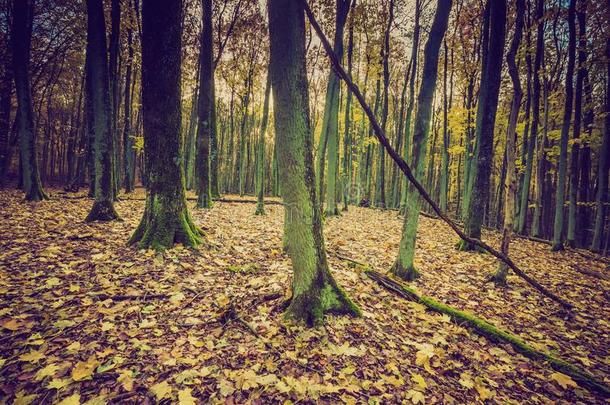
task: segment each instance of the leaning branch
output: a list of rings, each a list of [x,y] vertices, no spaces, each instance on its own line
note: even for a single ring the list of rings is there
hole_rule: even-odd
[[[567,309],[572,309],[573,305],[550,291],[528,275],[515,264],[509,257],[480,240],[468,237],[440,208],[432,199],[421,184],[417,180],[406,162],[391,146],[385,134],[356,84],[354,84],[341,65],[331,46],[308,5],[306,0],[302,0],[306,14],[312,27],[313,27],[324,47],[334,69],[337,74],[346,84],[349,89],[358,100],[361,106],[368,117],[371,125],[378,140],[425,201],[430,205],[433,210],[441,219],[447,223],[458,236],[468,243],[478,246],[503,262],[517,274],[542,294],[560,304]]]
[[[431,298],[419,294],[415,290],[373,270],[368,269],[364,271],[367,276],[392,292],[403,298],[419,303],[436,312],[448,315],[456,323],[470,327],[477,333],[497,342],[505,342],[510,344],[518,351],[530,359],[546,361],[555,370],[571,377],[580,384],[589,389],[600,393],[606,397],[610,397],[610,387],[601,380],[590,373],[548,353],[535,349],[518,337],[498,328],[485,320],[443,304]]]

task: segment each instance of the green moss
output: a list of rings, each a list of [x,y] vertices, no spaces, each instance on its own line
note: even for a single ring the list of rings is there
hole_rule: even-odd
[[[535,349],[520,338],[500,329],[483,319],[476,317],[472,314],[455,309],[426,296],[419,295],[414,289],[392,280],[390,288],[405,297],[422,304],[434,311],[448,315],[456,324],[469,326],[477,333],[483,335],[493,341],[509,343],[519,352],[532,359],[545,361],[554,369],[571,377],[581,385],[598,392],[610,398],[610,387],[593,375],[551,354]],[[365,274],[374,280],[388,287],[384,276],[371,270],[365,270]]]
[[[104,200],[95,200],[91,210],[85,220],[86,222],[101,221],[108,221],[117,220],[122,221],[121,217],[118,214],[115,210],[112,201]]]
[[[390,270],[391,273],[400,278],[407,281],[413,281],[421,276],[419,272],[414,266],[403,267],[397,260]]]
[[[456,250],[465,252],[469,252],[486,253],[486,251],[479,246],[473,243],[468,242],[462,239],[456,243]]]

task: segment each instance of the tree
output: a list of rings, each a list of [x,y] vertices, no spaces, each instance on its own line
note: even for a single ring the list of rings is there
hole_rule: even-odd
[[[536,51],[534,59],[532,94],[532,121],[530,129],[529,138],[527,142],[527,153],[525,161],[526,166],[522,181],[519,204],[519,214],[517,219],[516,230],[519,234],[524,234],[527,220],[527,216],[530,188],[533,168],[534,154],[540,119],[540,94],[541,90],[540,77],[540,71],[542,64],[544,53],[544,0],[537,0],[536,16],[537,26]],[[539,165],[537,173],[537,193],[539,193],[544,178],[544,174]],[[524,133],[524,139],[528,134]],[[538,204],[539,199],[535,198]],[[541,144],[538,148],[542,148]]]
[[[493,155],[493,141],[495,120],[497,108],[502,66],[506,18],[506,0],[490,0],[487,5],[489,9],[489,32],[487,43],[483,43],[484,52],[487,56],[483,61],[484,70],[479,95],[477,118],[474,173],[472,173],[472,189],[469,193],[468,204],[465,221],[465,233],[471,238],[480,239],[483,214],[489,195],[489,189],[491,166]],[[460,250],[473,250],[476,246],[461,240],[458,246]]]
[[[576,0],[570,0],[567,17],[569,30],[568,55],[568,61],[565,79],[565,91],[563,121],[562,125],[560,143],[560,152],[558,165],[556,197],[552,251],[558,251],[563,250],[564,211],[567,165],[568,142],[571,119],[573,104],[573,79],[575,63],[576,41],[575,14],[576,4]]]
[[[91,110],[90,124],[92,129],[94,138],[92,150],[95,174],[94,179],[94,203],[86,221],[107,221],[120,219],[113,206],[114,195],[113,166],[113,142],[111,108],[111,103],[109,91],[108,71],[108,59],[106,49],[105,20],[102,0],[87,0],[87,67],[88,71],[86,88]]]
[[[201,242],[201,232],[192,221],[186,203],[181,138],[181,37],[182,5],[180,1],[160,2],[153,0],[144,0],[142,7],[142,107],[144,130],[144,150],[147,175],[147,193],[145,209],[140,223],[129,241],[130,244],[138,243],[139,247],[160,250],[172,247],[176,242],[193,247]]]
[[[433,97],[436,85],[438,73],[438,63],[440,46],[446,31],[452,2],[451,0],[438,0],[437,8],[424,51],[423,73],[417,102],[418,106],[414,124],[412,158],[412,166],[415,170],[415,177],[421,182],[424,178],[428,134],[430,129],[430,125]],[[405,217],[403,225],[398,255],[391,269],[392,273],[407,280],[413,280],[419,275],[414,266],[414,257],[416,236],[421,202],[421,198],[415,187],[409,182],[407,202],[405,208]]]
[[[413,34],[413,39],[410,62],[411,64],[411,69],[409,87],[409,102],[407,108],[404,130],[405,130],[404,149],[403,156],[404,154],[405,161],[410,162],[411,136],[411,124],[412,114],[415,103],[415,85],[417,73],[417,66],[420,31],[421,0],[416,0],[415,7],[415,20]],[[408,185],[406,181],[402,181],[401,193],[400,212],[404,213],[407,201]]]
[[[134,144],[131,125],[131,105],[132,101],[131,97],[132,87],[132,72],[134,60],[133,31],[131,20],[131,6],[127,9],[130,20],[127,26],[127,41],[128,55],[126,65],[124,99],[124,128],[123,133],[124,187],[126,193],[133,192],[135,185],[135,159]]]
[[[37,160],[35,134],[36,134],[30,84],[29,67],[34,4],[34,0],[13,0],[13,20],[11,37],[12,43],[13,72],[17,97],[17,125],[20,144],[21,169],[22,173],[22,187],[27,201],[40,201],[48,198],[42,187]]]
[[[324,195],[323,191],[325,158],[328,153],[328,165],[327,182],[326,205],[325,212],[327,216],[338,215],[336,191],[339,157],[339,136],[338,131],[340,82],[335,72],[330,68],[327,88],[322,130],[319,143],[317,160],[318,191],[321,200]],[[334,46],[334,50],[338,57],[342,59],[343,51],[343,34],[346,21],[350,6],[350,0],[336,0],[336,12]]]
[[[270,78],[268,73],[267,77],[263,107],[263,115],[260,126],[259,139],[257,147],[256,166],[256,182],[257,204],[255,212],[255,215],[264,215],[265,213],[264,205],[265,183],[265,139],[267,131],[269,110],[269,101],[271,89],[270,88]]]
[[[382,130],[385,132],[387,126],[389,103],[389,85],[390,77],[389,66],[390,44],[390,32],[394,17],[394,0],[389,0],[388,20],[384,34],[384,40],[381,55],[383,75],[383,90],[382,113],[381,120]],[[385,173],[385,149],[381,146],[379,150],[376,185],[375,202],[375,206],[386,209]]]
[[[196,179],[198,197],[197,204],[197,208],[211,208],[212,204],[210,177],[210,143],[212,128],[212,110],[214,101],[214,83],[212,27],[212,0],[202,0],[203,14],[203,27],[201,35],[200,70],[200,84],[198,104],[197,146],[195,170],[197,174]]]
[[[591,245],[591,250],[598,252],[602,251],[603,236],[606,211],[606,206],[608,199],[608,174],[610,154],[610,59],[607,59],[607,66],[606,94],[605,107],[604,129],[602,143],[599,155],[596,203],[596,212],[593,237]],[[610,55],[610,36],[606,40],[606,55]]]
[[[517,122],[519,113],[522,96],[522,92],[517,62],[516,58],[520,45],[524,26],[525,0],[516,0],[515,18],[515,27],[514,34],[509,51],[507,54],[507,64],[513,87],[513,96],[507,129],[506,148],[506,176],[504,186],[505,199],[504,210],[504,223],[502,236],[501,249],[502,253],[508,255],[513,230],[515,214],[516,180],[516,167],[515,163],[516,155],[516,150],[515,143]],[[504,262],[499,262],[497,271],[491,278],[499,284],[505,284],[508,267]]]
[[[271,85],[273,92],[276,144],[282,195],[286,212],[284,228],[286,247],[293,265],[292,298],[286,313],[286,317],[312,325],[322,323],[326,312],[359,315],[360,311],[335,281],[330,271],[325,250],[320,207],[317,198],[313,164],[308,92],[305,61],[305,27],[302,0],[269,0],[270,66]]]
[[[577,207],[580,185],[580,176],[579,165],[581,124],[582,120],[583,94],[584,80],[586,73],[587,52],[586,51],[587,42],[586,33],[586,3],[582,0],[577,14],[579,28],[578,41],[578,61],[575,92],[574,107],[573,142],[571,146],[570,159],[569,194],[568,228],[567,235],[567,242],[568,246],[575,247],[581,242],[584,231],[578,222]]]

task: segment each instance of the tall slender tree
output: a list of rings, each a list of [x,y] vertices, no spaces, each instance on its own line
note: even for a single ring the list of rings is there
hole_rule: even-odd
[[[483,44],[487,57],[483,64],[485,70],[482,75],[482,79],[478,102],[475,155],[474,173],[472,173],[472,190],[468,199],[468,206],[465,221],[465,232],[470,238],[480,239],[484,211],[489,195],[491,167],[493,156],[493,143],[495,119],[497,108],[502,66],[505,35],[506,15],[506,0],[489,0],[489,27],[488,42]],[[459,244],[459,250],[472,250],[476,247],[462,240]]]
[[[276,143],[282,194],[286,211],[284,229],[286,247],[293,265],[292,298],[286,314],[290,318],[312,325],[321,323],[326,312],[357,315],[361,313],[338,285],[330,272],[325,249],[320,207],[317,198],[313,164],[308,91],[305,61],[305,27],[303,11],[304,4],[303,0],[269,0],[270,71],[273,94]]]
[[[212,27],[212,0],[202,0],[203,14],[203,28],[201,34],[200,69],[200,76],[199,80],[200,84],[198,104],[197,144],[196,161],[195,169],[197,173],[196,177],[197,191],[198,196],[197,203],[197,208],[211,208],[212,204],[211,186],[210,179],[210,143],[212,128],[212,106],[214,102],[214,83]]]
[[[436,85],[438,73],[438,63],[440,46],[446,31],[452,2],[451,0],[439,0],[429,36],[425,46],[422,78],[418,98],[418,107],[414,123],[412,165],[415,169],[416,178],[421,182],[424,178],[427,147],[427,140],[430,127],[433,97]],[[409,183],[405,214],[398,254],[391,270],[394,274],[407,280],[413,280],[418,276],[418,272],[414,266],[415,243],[421,202],[421,197],[413,185]]]
[[[526,167],[523,176],[520,195],[519,206],[519,212],[516,225],[516,231],[521,234],[524,234],[527,220],[528,205],[534,158],[534,152],[538,135],[538,129],[540,121],[540,98],[541,88],[540,77],[544,51],[544,31],[545,23],[543,18],[544,12],[544,0],[537,0],[535,19],[537,22],[537,30],[536,47],[534,59],[532,94],[532,122],[529,130],[529,138],[527,142],[527,152],[525,162]],[[541,170],[537,170],[537,194],[540,189],[544,178]],[[525,132],[524,137],[528,136]]]
[[[268,73],[267,76],[265,91],[263,106],[263,115],[261,120],[258,144],[257,144],[256,167],[256,184],[257,204],[255,212],[255,215],[264,215],[265,213],[264,205],[265,183],[265,138],[267,133],[269,109],[269,101],[271,89],[270,88],[270,78]]]
[[[181,95],[182,1],[159,2],[155,0],[144,0],[142,6],[142,107],[144,131],[144,151],[147,174],[147,194],[145,208],[141,222],[130,239],[129,244],[138,243],[139,247],[161,250],[172,247],[176,242],[189,246],[195,246],[201,242],[201,232],[192,221],[186,203],[181,137]]]
[[[524,26],[525,4],[525,0],[516,0],[515,9],[515,22],[514,35],[507,56],[507,64],[513,88],[513,95],[507,130],[506,147],[505,151],[506,161],[506,176],[504,186],[505,201],[504,208],[504,220],[501,247],[502,253],[508,255],[514,224],[515,213],[516,181],[516,150],[515,143],[517,122],[521,103],[522,95],[521,83],[519,76],[518,65],[516,60],[520,45]],[[492,279],[498,283],[505,284],[508,267],[504,262],[499,262],[498,269]]]
[[[604,125],[602,143],[599,155],[597,183],[596,210],[593,238],[591,244],[591,250],[599,252],[603,249],[603,235],[607,209],[606,205],[608,201],[608,172],[610,164],[610,59],[607,59],[607,68],[606,92]],[[610,56],[610,37],[606,38],[606,54]],[[610,5],[608,5],[608,11],[610,11]]]
[[[326,158],[328,155],[327,189],[325,214],[329,216],[338,215],[337,200],[337,186],[339,155],[339,137],[338,130],[340,81],[333,69],[330,69],[328,82],[322,128],[319,145],[317,153],[317,172],[319,185],[317,190],[321,201],[324,195],[324,167],[326,163]],[[338,57],[342,59],[343,51],[343,37],[344,29],[350,7],[350,0],[336,0],[335,36],[334,37],[334,50]]]
[[[567,168],[568,140],[573,106],[573,79],[575,64],[576,42],[575,12],[576,10],[576,0],[570,0],[567,17],[569,30],[568,49],[568,60],[565,81],[565,91],[563,121],[561,130],[559,162],[558,163],[557,182],[552,251],[559,251],[564,249],[563,241],[565,206],[565,195]]]
[[[115,195],[113,176],[113,141],[111,107],[108,76],[108,59],[106,45],[105,20],[102,0],[87,0],[87,55],[88,61],[87,66],[89,70],[87,76],[88,82],[86,86],[91,111],[90,122],[94,138],[93,145],[94,191],[94,202],[91,210],[86,219],[88,221],[107,221],[120,218],[114,208],[113,202]]]
[[[48,198],[43,190],[38,167],[36,148],[34,115],[31,92],[29,70],[32,28],[34,13],[34,0],[13,0],[13,20],[11,37],[12,45],[13,72],[17,97],[17,125],[20,142],[21,172],[22,172],[21,182],[26,201],[39,201]]]

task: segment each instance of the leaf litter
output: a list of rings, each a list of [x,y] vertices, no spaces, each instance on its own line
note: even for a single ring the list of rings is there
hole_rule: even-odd
[[[390,267],[398,246],[402,221],[395,212],[352,207],[345,214],[325,220],[325,233],[330,264],[338,281],[363,310],[362,319],[328,316],[324,327],[309,329],[284,322],[282,311],[291,272],[289,259],[282,251],[282,206],[268,204],[266,216],[254,216],[254,204],[216,202],[212,210],[190,209],[196,223],[206,231],[206,245],[195,251],[178,246],[161,254],[125,246],[144,209],[142,190],[115,204],[125,222],[83,223],[91,203],[82,193],[75,199],[56,191],[52,200],[33,204],[23,202],[18,192],[1,193],[0,260],[0,400],[22,404],[37,403],[90,404],[119,403],[222,403],[306,401],[360,403],[404,402],[408,403],[557,402],[603,403],[603,399],[582,388],[569,377],[516,353],[511,346],[492,342],[417,303],[400,300],[368,279],[346,256],[384,272]],[[550,253],[546,245],[518,238],[511,246],[512,257],[537,279],[578,306],[570,315],[511,275],[507,289],[485,282],[497,263],[491,256],[455,251],[455,235],[440,221],[423,217],[418,232],[416,263],[423,276],[411,285],[424,294],[484,318],[537,346],[591,370],[610,382],[608,279],[589,276],[581,270],[605,274],[606,262],[572,252]],[[486,231],[483,238],[498,246],[499,234]]]

